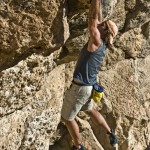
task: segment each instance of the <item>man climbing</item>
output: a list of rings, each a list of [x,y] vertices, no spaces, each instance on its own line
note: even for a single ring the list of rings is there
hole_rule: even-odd
[[[90,37],[87,43],[82,49],[74,72],[72,85],[71,86],[65,97],[61,113],[63,121],[64,121],[71,136],[73,141],[74,146],[73,144],[72,150],[86,150],[86,149],[82,144],[80,137],[79,130],[79,128],[75,120],[75,118],[79,111],[85,111],[90,117],[93,122],[99,126],[99,125],[103,126],[109,136],[111,146],[116,146],[118,143],[117,138],[113,131],[110,128],[103,117],[97,110],[93,108],[93,100],[91,99],[91,95],[94,83],[95,85],[97,81],[97,76],[100,65],[102,64],[103,58],[105,55],[106,45],[108,45],[112,44],[113,39],[116,35],[118,31],[118,29],[115,23],[110,20],[104,21],[102,22],[101,0],[92,0],[89,12],[89,19],[88,26],[90,34]]]

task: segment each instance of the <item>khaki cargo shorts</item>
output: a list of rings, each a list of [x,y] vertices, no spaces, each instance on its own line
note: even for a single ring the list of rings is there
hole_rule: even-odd
[[[61,112],[62,117],[67,120],[71,120],[70,121],[74,119],[78,113],[80,111],[84,111],[91,110],[93,107],[93,102],[91,98],[92,88],[92,86],[83,86],[77,85],[73,83],[72,84],[70,88],[67,92],[65,96]]]

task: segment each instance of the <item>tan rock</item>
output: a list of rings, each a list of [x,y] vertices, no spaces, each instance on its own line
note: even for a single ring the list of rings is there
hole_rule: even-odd
[[[70,150],[72,143],[71,138],[65,126],[60,121],[60,113],[64,94],[71,85],[72,77],[76,61],[81,48],[87,42],[89,35],[87,28],[89,1],[79,0],[76,1],[72,0],[67,1],[63,0],[39,1],[35,0],[25,1],[2,0],[0,4],[0,42],[1,46],[0,51],[0,117],[0,124],[1,128],[0,133],[0,149],[16,150],[20,149],[24,150],[26,149],[35,150],[37,149],[44,150],[48,149],[53,150]],[[98,104],[98,109],[106,119],[111,128],[114,128],[119,140],[119,150],[149,150],[150,136],[150,95],[149,86],[150,80],[149,76],[150,72],[150,53],[149,49],[150,45],[149,34],[149,0],[132,1],[126,0],[115,1],[105,0],[103,4],[104,19],[109,18],[116,22],[120,31],[114,41],[114,46],[107,49],[107,56],[101,69],[98,79],[105,88],[105,100],[100,104]],[[90,119],[83,112],[78,115],[77,119],[80,129],[84,145],[90,150],[94,149],[97,150],[103,149],[108,150],[112,149],[109,143],[108,137],[103,129],[94,125]]]

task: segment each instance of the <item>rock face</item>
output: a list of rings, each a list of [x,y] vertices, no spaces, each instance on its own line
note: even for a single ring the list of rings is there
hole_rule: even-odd
[[[0,45],[0,95],[1,99],[0,104],[0,124],[1,128],[0,133],[0,149],[17,150],[70,150],[72,143],[71,138],[65,126],[61,120],[60,113],[64,96],[71,83],[72,75],[79,52],[83,45],[87,42],[89,34],[87,27],[88,16],[87,18],[90,1],[80,0],[60,0],[54,1],[24,0],[1,0],[0,7]],[[110,18],[118,24],[119,32],[114,42],[114,46],[108,49],[105,59],[98,76],[98,80],[105,88],[105,97],[101,104],[97,104],[97,109],[103,114],[111,128],[114,128],[119,140],[119,150],[149,150],[150,144],[150,68],[150,41],[149,24],[150,2],[141,0],[136,1],[124,0],[117,1],[103,0],[103,9],[104,19]],[[90,150],[111,150],[107,136],[102,128],[95,126],[88,116],[81,111],[76,118],[79,125],[84,145]]]
[[[42,57],[38,57],[34,55],[30,56],[26,61],[22,61],[16,66],[6,70],[1,75],[1,83],[2,87],[1,90],[1,98],[2,98],[0,110],[1,120],[0,119],[1,129],[0,135],[1,139],[0,144],[0,149],[13,149],[13,150],[21,148],[22,149],[38,149],[40,146],[40,149],[46,149],[49,145],[49,140],[53,137],[53,133],[56,131],[57,125],[60,120],[60,112],[63,99],[64,88],[65,82],[65,65],[62,65],[54,69],[53,54],[46,58]]]
[[[62,46],[68,37],[69,33],[68,25],[66,15],[66,2],[61,0],[55,1],[49,1],[45,0],[40,2],[41,1],[33,0],[29,1],[25,0],[9,1],[2,0],[0,6],[1,6],[0,31],[0,42],[1,46],[0,51],[1,51],[0,62],[0,66],[1,70],[15,64],[22,59],[25,58],[35,52],[39,52],[40,50],[47,49],[55,50]]]
[[[133,60],[133,59],[121,61],[113,68],[100,74],[99,78],[101,82],[105,88],[105,93],[107,97],[108,102],[105,102],[105,108],[103,106],[102,112],[108,120],[108,122],[112,128],[116,128],[120,141],[120,149],[123,150],[128,149],[132,149],[136,150],[137,149],[144,150],[147,146],[149,142],[150,138],[149,130],[150,124],[149,120],[150,110],[150,94],[149,96],[150,91],[147,84],[150,80],[147,75],[150,73],[148,68],[149,68],[150,57],[149,56],[144,59],[139,59]],[[107,143],[101,140],[100,140],[103,145],[106,149],[110,149]],[[110,108],[111,112],[107,113],[106,108]],[[112,105],[107,105],[110,104]]]

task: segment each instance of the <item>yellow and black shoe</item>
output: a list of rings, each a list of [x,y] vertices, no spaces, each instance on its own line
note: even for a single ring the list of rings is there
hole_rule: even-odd
[[[109,136],[110,144],[114,147],[118,147],[118,141],[117,136],[116,136],[114,131],[112,129],[110,134],[109,132]]]

